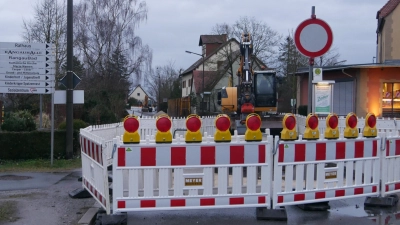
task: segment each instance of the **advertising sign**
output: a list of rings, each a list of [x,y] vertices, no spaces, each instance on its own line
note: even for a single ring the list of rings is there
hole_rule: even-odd
[[[315,113],[318,114],[329,114],[331,111],[332,106],[331,103],[331,85],[315,85]]]

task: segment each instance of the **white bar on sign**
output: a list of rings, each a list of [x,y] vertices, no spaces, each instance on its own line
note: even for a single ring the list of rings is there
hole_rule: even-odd
[[[38,81],[54,81],[55,79],[55,75],[14,75],[0,74],[0,80],[7,81],[12,81],[10,80],[17,81],[29,81],[33,80]]]
[[[37,62],[45,62],[49,61],[50,62],[55,61],[55,57],[53,56],[47,56],[33,55],[35,56],[29,55],[20,56],[8,55],[0,55],[0,61],[9,61],[28,62],[32,62],[30,61]]]
[[[7,68],[15,66],[24,66],[32,68],[55,68],[55,62],[53,61],[43,62],[45,61],[0,61],[0,67],[3,68]]]
[[[17,87],[0,87],[0,93],[7,93],[26,94],[49,94],[54,93],[54,88],[43,88]]]
[[[54,100],[54,104],[66,104],[66,90],[57,90],[55,91]],[[73,104],[84,104],[84,90],[73,90]]]
[[[55,48],[55,45],[51,43],[29,43],[11,42],[0,42],[0,49],[6,48],[13,49],[42,49]]]
[[[55,54],[55,52],[51,49],[0,49],[0,55],[4,55],[21,56],[28,56],[26,55],[33,56],[40,56],[38,55],[45,56],[54,56]]]
[[[31,66],[26,67],[22,66],[11,66],[9,67],[0,67],[0,74],[17,75],[42,75],[49,74],[47,75],[55,74],[55,70],[53,69],[38,68],[34,68]]]
[[[4,81],[0,80],[0,86],[17,87],[45,87],[49,88],[50,87],[54,87],[54,81],[17,81]]]

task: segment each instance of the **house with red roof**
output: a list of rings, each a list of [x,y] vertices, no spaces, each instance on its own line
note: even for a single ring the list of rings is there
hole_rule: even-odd
[[[201,46],[201,53],[189,52],[200,58],[180,74],[182,85],[182,100],[190,103],[190,107],[188,109],[184,109],[180,116],[185,116],[190,113],[195,113],[201,115],[221,112],[221,108],[217,103],[217,93],[222,87],[234,86],[238,84],[238,77],[236,76],[236,72],[239,66],[240,51],[239,50],[240,43],[234,38],[228,40],[226,34],[220,35],[200,35],[199,43],[198,46]],[[253,58],[253,70],[260,70],[260,68],[266,68],[266,65],[257,58]]]

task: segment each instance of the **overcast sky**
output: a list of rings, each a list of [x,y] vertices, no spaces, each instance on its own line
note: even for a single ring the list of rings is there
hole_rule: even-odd
[[[165,65],[172,61],[177,69],[186,69],[200,57],[185,53],[185,50],[201,53],[201,48],[198,44],[200,35],[211,33],[211,28],[218,23],[225,23],[232,24],[242,16],[254,17],[258,20],[266,22],[272,29],[283,35],[287,35],[290,30],[294,30],[304,20],[310,18],[312,5],[316,7],[316,16],[329,24],[333,32],[333,47],[337,48],[341,56],[339,60],[347,60],[346,64],[372,63],[373,58],[376,54],[376,13],[388,0],[281,0],[277,1],[255,0],[240,1],[236,0],[146,0],[149,11],[147,21],[141,24],[136,33],[142,38],[144,44],[148,44],[153,49],[153,67]],[[22,24],[23,19],[28,20],[32,19],[33,7],[38,0],[0,0],[0,42],[21,42]],[[79,0],[74,0],[75,4]]]

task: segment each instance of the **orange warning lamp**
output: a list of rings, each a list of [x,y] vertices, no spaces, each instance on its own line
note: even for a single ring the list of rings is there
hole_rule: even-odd
[[[124,122],[123,123],[125,131],[123,135],[123,143],[126,144],[139,143],[140,141],[140,136],[138,132],[139,124],[138,117],[133,115],[129,115],[124,118]]]
[[[250,113],[246,118],[246,126],[247,128],[245,134],[245,141],[261,141],[262,139],[262,134],[260,129],[261,125],[261,119],[259,115],[255,113]]]
[[[170,130],[172,125],[172,122],[169,116],[165,114],[162,114],[158,116],[156,120],[156,125],[157,131],[155,137],[156,144],[157,143],[172,143],[172,135]]]
[[[296,119],[293,114],[289,113],[286,113],[282,121],[282,124],[283,128],[281,132],[281,139],[284,140],[296,140],[297,138],[296,123]]]
[[[214,141],[217,142],[230,142],[231,140],[231,134],[229,129],[231,124],[230,118],[225,114],[220,114],[216,117],[215,121],[216,133],[215,131],[214,137]]]
[[[315,140],[315,139],[319,139],[319,130],[318,128],[319,122],[318,118],[316,114],[311,113],[307,116],[306,121],[306,126],[304,134],[304,139]]]
[[[185,135],[185,142],[188,143],[197,143],[202,142],[202,136],[200,130],[202,123],[199,116],[195,114],[191,114],[187,117],[186,121],[186,125],[187,131]]]
[[[368,113],[365,119],[365,125],[363,131],[363,136],[366,137],[376,137],[377,135],[376,121],[376,117],[374,113]]]
[[[339,120],[337,114],[333,113],[331,113],[327,116],[326,121],[326,129],[324,135],[325,138],[328,139],[335,139],[339,138],[339,133],[338,126]]]
[[[346,117],[346,126],[344,132],[344,137],[347,138],[357,138],[358,136],[358,130],[357,125],[358,119],[356,115],[352,112],[350,112]]]

